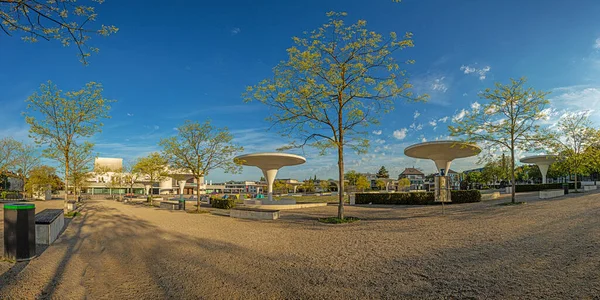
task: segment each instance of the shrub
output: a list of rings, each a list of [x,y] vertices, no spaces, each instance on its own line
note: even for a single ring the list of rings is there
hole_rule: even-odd
[[[356,204],[382,204],[405,205],[425,205],[434,203],[434,194],[431,192],[414,192],[410,193],[356,193],[355,198]]]
[[[553,183],[549,184],[544,184],[522,185],[516,185],[515,192],[519,193],[520,192],[528,192],[545,190],[554,189],[563,189],[563,183]],[[574,189],[574,183],[569,183],[569,189]],[[581,188],[581,182],[577,183],[578,188]]]
[[[455,191],[451,191],[451,197],[452,203],[468,203],[481,202],[481,194],[479,190],[459,190]]]
[[[410,193],[357,193],[355,197],[356,204],[378,204],[401,205],[428,205],[437,204],[434,200],[434,192],[412,192]],[[452,203],[466,203],[481,202],[481,193],[477,190],[468,190],[466,191],[451,191],[451,195]]]
[[[235,207],[235,199],[227,199],[211,198],[211,205],[213,208],[228,209]]]

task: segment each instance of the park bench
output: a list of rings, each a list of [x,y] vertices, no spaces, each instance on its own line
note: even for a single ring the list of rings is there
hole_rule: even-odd
[[[76,209],[77,207],[77,202],[75,201],[68,201],[67,204],[67,209],[68,211],[72,211]]]
[[[160,202],[159,208],[163,209],[174,210],[180,210],[180,206],[179,202],[161,201],[163,202]]]
[[[279,210],[262,209],[250,208],[233,208],[230,213],[230,217],[237,218],[251,219],[270,220],[275,220],[279,218],[280,214]]]
[[[61,209],[45,209],[35,215],[36,244],[40,244],[49,245],[53,243],[58,237],[64,226],[64,211]]]
[[[564,190],[560,189],[556,189],[552,190],[545,190],[539,191],[539,198],[541,199],[545,199],[559,197],[564,195]]]

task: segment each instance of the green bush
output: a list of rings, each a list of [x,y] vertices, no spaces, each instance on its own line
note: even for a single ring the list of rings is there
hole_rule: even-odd
[[[434,192],[412,192],[410,193],[357,193],[355,196],[355,200],[356,204],[378,204],[401,205],[428,205],[437,204],[434,200]],[[477,190],[467,190],[465,191],[451,191],[451,195],[452,203],[466,203],[481,202],[481,193]]]
[[[226,209],[230,209],[234,207],[235,207],[235,199],[227,199],[211,198],[211,205],[213,208]]]
[[[452,203],[468,203],[481,202],[481,194],[479,190],[459,190],[455,191],[451,191],[451,197]]]
[[[357,193],[355,196],[355,200],[356,204],[381,204],[404,205],[426,205],[434,203],[434,196],[433,192],[412,192],[410,193]]]
[[[563,189],[563,183],[553,183],[549,184],[543,184],[521,185],[516,185],[515,192],[519,193],[520,192],[528,192],[545,190],[554,189]],[[569,183],[569,189],[574,189],[574,183]],[[581,182],[577,183],[578,188],[581,188]]]

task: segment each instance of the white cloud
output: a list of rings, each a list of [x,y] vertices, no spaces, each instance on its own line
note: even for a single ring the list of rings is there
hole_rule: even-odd
[[[436,127],[437,125],[437,120],[431,120],[430,122],[429,120],[429,125],[433,127]]]
[[[393,135],[396,139],[400,140],[404,140],[402,139],[406,138],[407,133],[408,129],[407,128],[403,128],[399,130],[395,130],[393,133]]]
[[[419,131],[423,129],[423,125],[421,124],[412,123],[409,127],[411,129],[416,130],[414,131]]]
[[[132,113],[126,113],[128,114],[126,115],[130,117],[135,115]]]
[[[600,38],[597,38],[595,41],[593,48],[594,46],[594,49],[599,49],[600,51]]]
[[[478,102],[475,102],[471,104],[471,108],[473,111],[477,111],[479,110],[481,106]]]
[[[375,130],[371,132],[375,135],[381,135],[382,134],[382,130]]]
[[[155,125],[153,126],[154,130],[158,130],[160,127],[157,125]]]
[[[418,110],[414,112],[413,118],[416,120],[421,114]]]
[[[462,110],[453,116],[452,119],[453,122],[457,122],[460,121],[466,116],[467,112],[465,109],[462,109]]]
[[[576,111],[589,110],[600,107],[600,87],[596,86],[572,86],[553,89],[551,95],[553,97],[549,99],[553,109],[560,111]],[[590,113],[590,119],[596,123],[600,123],[600,110],[592,110]]]
[[[484,66],[484,67],[480,69],[473,66],[462,65],[459,69],[465,73],[463,74],[473,74],[478,75],[480,80],[482,80],[486,79],[487,73],[491,70],[491,66]]]
[[[441,78],[434,79],[434,80],[431,85],[431,89],[437,91],[441,91],[439,92],[445,93],[448,89],[447,85],[442,81],[446,78],[445,77],[441,77]]]
[[[439,119],[438,118],[438,122],[446,123],[449,117],[447,116]]]
[[[237,27],[236,27],[232,29],[231,32],[232,35],[236,35],[240,33],[241,31],[241,29]]]
[[[175,131],[176,131],[180,130],[176,127],[171,128]]]
[[[464,97],[468,96],[468,93],[463,93],[462,96]]]
[[[378,144],[384,144],[386,141],[382,139],[376,139],[374,142]]]
[[[427,139],[423,136],[421,136],[421,142],[427,142]]]

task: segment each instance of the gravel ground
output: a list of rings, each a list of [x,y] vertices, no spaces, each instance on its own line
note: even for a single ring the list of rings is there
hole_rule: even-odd
[[[90,299],[198,299],[361,298],[474,298],[478,299],[541,298],[600,299],[600,193],[571,195],[557,199],[536,201],[529,197],[525,206],[497,206],[504,200],[447,206],[443,216],[440,206],[363,206],[347,207],[347,215],[361,217],[361,221],[352,224],[328,225],[314,221],[318,217],[335,215],[337,207],[331,206],[282,212],[282,219],[275,221],[250,221],[206,214],[189,214],[102,200],[87,202],[82,215],[75,218],[60,239],[31,262],[12,265],[11,270],[0,269],[0,299],[23,298]]]

